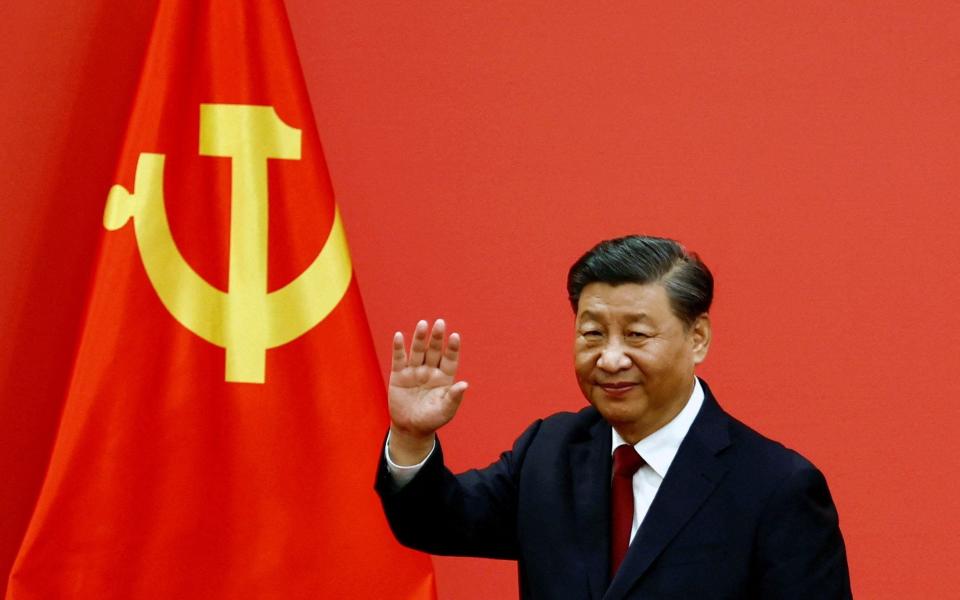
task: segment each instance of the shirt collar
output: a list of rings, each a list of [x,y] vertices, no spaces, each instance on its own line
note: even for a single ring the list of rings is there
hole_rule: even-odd
[[[699,380],[695,377],[693,390],[690,397],[684,407],[670,422],[639,441],[633,446],[644,460],[661,478],[665,477],[671,463],[676,455],[680,445],[690,428],[704,401],[704,393]],[[611,452],[619,446],[627,443],[616,430],[612,428],[612,441]]]

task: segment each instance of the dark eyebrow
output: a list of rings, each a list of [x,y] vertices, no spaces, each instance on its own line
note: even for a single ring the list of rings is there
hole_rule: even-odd
[[[646,320],[651,320],[647,313],[643,312],[633,314],[627,315],[630,321],[630,322]],[[600,320],[599,316],[588,310],[586,310],[578,316],[578,321],[589,319],[596,320]]]

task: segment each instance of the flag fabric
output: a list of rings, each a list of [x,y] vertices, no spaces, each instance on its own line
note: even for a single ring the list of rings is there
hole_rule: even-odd
[[[286,13],[280,0],[161,0],[117,168],[115,184],[106,196],[102,214],[77,214],[78,219],[103,219],[104,230],[71,379],[46,478],[9,580],[6,600],[97,599],[435,598],[430,558],[400,547],[389,531],[372,488],[376,461],[388,421],[383,385]]]

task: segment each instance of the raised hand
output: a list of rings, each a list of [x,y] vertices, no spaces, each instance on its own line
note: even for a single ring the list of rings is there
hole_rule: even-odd
[[[419,321],[414,331],[409,353],[407,353],[403,333],[395,333],[393,341],[392,367],[388,390],[388,397],[391,420],[391,458],[401,464],[414,464],[422,459],[432,447],[435,432],[453,418],[467,388],[467,382],[455,380],[459,360],[460,338],[456,332],[449,335],[444,349],[445,323],[440,318],[434,322],[428,338],[428,322]]]

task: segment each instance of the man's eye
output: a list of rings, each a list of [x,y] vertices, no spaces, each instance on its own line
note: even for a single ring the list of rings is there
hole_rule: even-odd
[[[595,330],[588,330],[581,332],[581,335],[585,337],[591,338],[592,337],[598,337],[602,335],[601,331]]]
[[[628,337],[635,338],[641,338],[639,339],[651,337],[648,333],[640,331],[631,331],[627,333]]]

